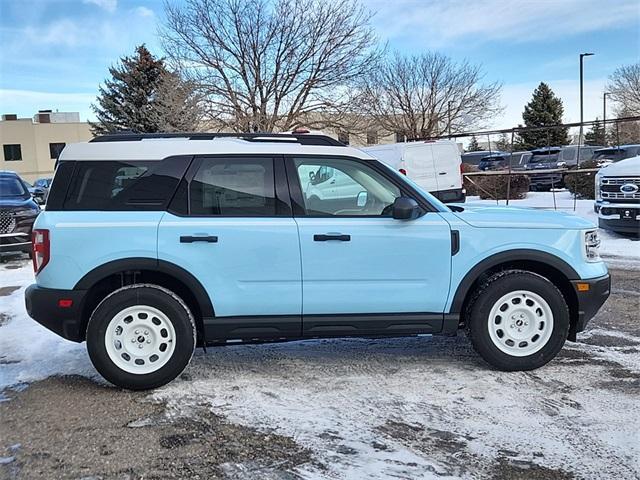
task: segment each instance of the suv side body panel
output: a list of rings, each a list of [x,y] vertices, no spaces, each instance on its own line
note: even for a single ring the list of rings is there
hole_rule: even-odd
[[[68,211],[55,211],[40,215],[33,228],[50,230],[51,253],[49,264],[37,275],[37,284],[42,287],[60,289],[72,289],[85,274],[111,261],[129,258],[144,258],[157,259],[157,234],[159,222],[164,213],[160,211]]]

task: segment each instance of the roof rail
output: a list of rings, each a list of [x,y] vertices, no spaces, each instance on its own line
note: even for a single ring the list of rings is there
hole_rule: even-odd
[[[111,142],[137,141],[149,139],[185,138],[191,140],[211,140],[217,138],[235,138],[253,142],[266,142],[279,141],[296,142],[302,145],[331,146],[347,146],[333,138],[326,135],[299,133],[301,134],[289,133],[284,134],[276,133],[205,133],[202,132],[194,133],[185,132],[181,133],[140,133],[120,132],[98,136],[89,141],[90,143]]]

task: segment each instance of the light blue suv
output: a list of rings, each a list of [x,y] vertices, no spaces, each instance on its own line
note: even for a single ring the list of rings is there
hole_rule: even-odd
[[[67,339],[86,343],[95,368],[111,383],[131,389],[153,388],[171,381],[186,367],[196,346],[354,336],[453,335],[465,328],[476,350],[490,365],[503,370],[527,370],[543,366],[558,353],[567,338],[573,340],[609,296],[610,277],[599,255],[596,227],[581,218],[556,212],[496,207],[446,206],[370,155],[318,134],[189,134],[100,136],[88,143],[68,145],[60,155],[46,210],[36,220],[33,237],[33,259],[37,282],[26,291],[26,308],[33,319]],[[341,194],[321,191],[336,187],[324,178],[327,171],[341,178]]]

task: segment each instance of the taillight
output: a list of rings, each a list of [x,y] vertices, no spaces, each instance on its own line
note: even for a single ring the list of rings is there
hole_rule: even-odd
[[[400,167],[399,172],[402,174],[406,176],[407,175],[407,171],[403,168],[401,168]]]
[[[32,256],[34,271],[36,275],[46,266],[50,258],[50,253],[49,230],[43,229],[35,229],[32,233]]]

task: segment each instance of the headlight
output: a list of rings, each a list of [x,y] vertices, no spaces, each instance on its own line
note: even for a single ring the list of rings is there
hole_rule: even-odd
[[[587,263],[588,262],[596,262],[600,261],[599,250],[600,243],[600,239],[597,231],[587,231],[584,235],[584,250]]]
[[[598,200],[602,200],[601,190],[602,180],[602,176],[598,171],[595,176],[595,199]]]

